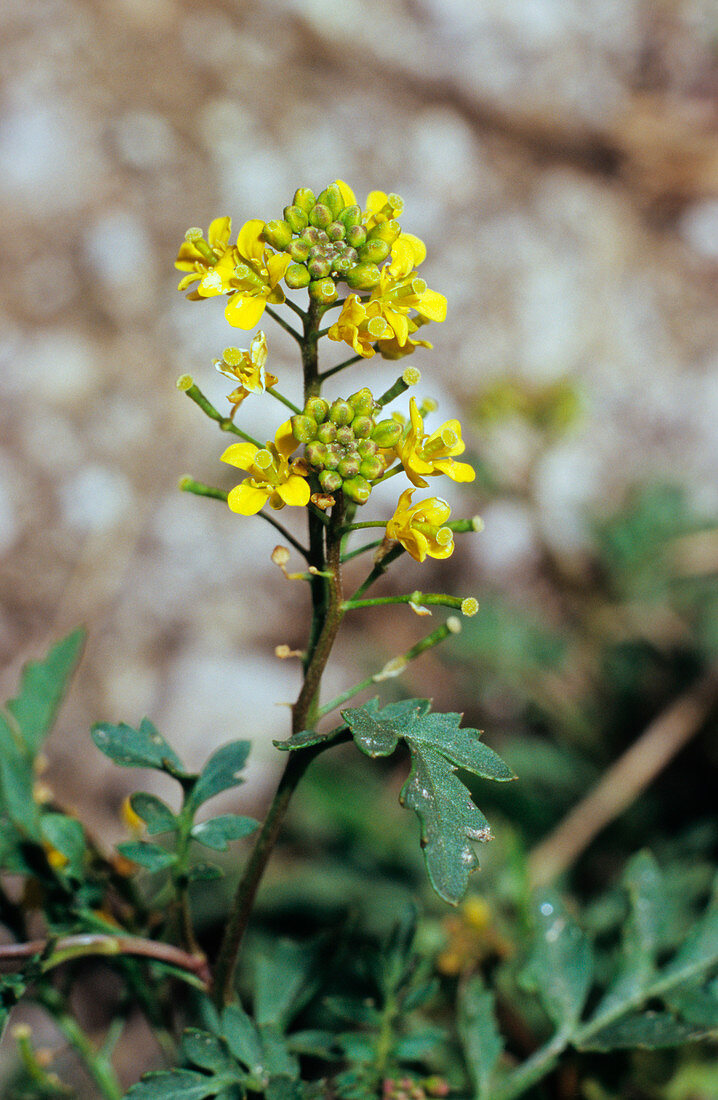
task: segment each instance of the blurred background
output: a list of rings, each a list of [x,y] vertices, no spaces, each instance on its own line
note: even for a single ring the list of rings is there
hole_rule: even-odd
[[[712,0],[533,0],[529,5],[495,0],[244,0],[7,0],[2,9],[0,351],[0,686],[11,693],[21,664],[80,621],[90,628],[86,655],[50,747],[50,780],[68,804],[83,802],[108,840],[120,835],[119,805],[135,778],[112,770],[88,742],[94,720],[138,722],[147,713],[191,763],[230,737],[257,739],[244,809],[257,812],[274,779],[271,738],[284,736],[299,670],[273,656],[276,644],[302,645],[307,596],[302,584],[284,581],[268,558],[277,538],[267,526],[176,491],[182,473],[230,488],[233,475],[217,461],[227,441],[174,386],[185,371],[224,409],[228,387],[210,364],[227,343],[244,343],[216,302],[188,303],[177,292],[173,262],[186,228],[228,212],[237,227],[249,217],[277,218],[298,185],[319,189],[340,176],[362,197],[375,186],[404,196],[403,226],[427,241],[426,279],[450,301],[447,323],[432,327],[433,352],[419,350],[410,361],[423,372],[417,395],[438,400],[437,420],[460,414],[478,481],[451,497],[455,515],[482,513],[486,530],[460,539],[450,567],[429,561],[392,583],[477,595],[482,609],[456,642],[414,664],[395,690],[433,695],[437,705],[462,710],[519,771],[522,782],[489,797],[524,845],[546,835],[652,721],[710,683],[718,640],[718,310],[718,13]],[[639,795],[583,874],[606,878],[652,829],[660,841],[714,815],[715,747],[701,732],[709,705],[684,730],[687,746],[655,784],[639,781]],[[425,631],[409,610],[349,622],[327,691],[341,690],[405,649]],[[300,393],[292,341],[268,319],[271,367],[291,397]],[[256,399],[245,404],[239,421],[259,435],[274,429],[275,409]],[[345,383],[390,385],[397,368],[384,361]],[[309,827],[322,819],[320,772]],[[331,344],[325,364],[345,357]],[[700,844],[716,839],[706,824]]]

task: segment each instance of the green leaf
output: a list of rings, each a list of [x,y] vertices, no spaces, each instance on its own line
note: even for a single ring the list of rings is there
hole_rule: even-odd
[[[86,849],[86,843],[84,831],[81,823],[77,820],[60,813],[46,813],[41,816],[40,827],[44,839],[67,859],[68,863],[65,870],[73,873],[81,877]]]
[[[695,975],[701,974],[708,968],[718,963],[718,893],[714,893],[701,919],[694,925],[681,948],[662,972],[662,979],[674,978],[676,982],[687,981]]]
[[[283,1027],[311,996],[316,986],[314,975],[319,950],[317,944],[296,943],[286,940],[278,940],[273,944],[271,953],[259,955],[256,962],[254,1004],[254,1014],[257,1025],[274,1024]]]
[[[128,842],[117,845],[118,851],[127,859],[151,871],[157,871],[168,867],[176,862],[177,858],[175,854],[167,851],[158,845],[142,842]]]
[[[184,1032],[182,1040],[182,1049],[188,1061],[199,1068],[211,1071],[216,1074],[232,1075],[240,1079],[241,1075],[236,1063],[217,1037],[206,1031],[195,1028],[189,1028]]]
[[[692,984],[681,987],[665,996],[666,1003],[670,1009],[688,1023],[714,1030],[718,1030],[718,977],[704,986]]]
[[[407,1062],[421,1062],[435,1052],[440,1044],[446,1040],[446,1030],[436,1027],[425,1027],[410,1035],[398,1038],[395,1042],[393,1050],[393,1056],[400,1061]]]
[[[92,727],[92,737],[98,749],[119,765],[129,767],[144,767],[167,772],[176,777],[187,775],[178,756],[149,720],[145,717],[137,730],[123,723],[117,726],[105,723],[99,723]]]
[[[39,818],[39,811],[33,795],[34,777],[32,757],[26,749],[19,744],[15,732],[0,712],[0,805],[16,828],[22,833],[35,839],[39,838],[38,826]]]
[[[336,1038],[333,1032],[308,1029],[292,1033],[287,1039],[288,1046],[294,1052],[301,1055],[306,1055],[329,1061],[336,1061],[340,1057],[336,1044]]]
[[[483,743],[477,730],[460,726],[461,714],[428,714],[429,701],[413,699],[392,704],[380,710],[376,699],[359,708],[351,708],[341,712],[360,750],[372,757],[390,755],[402,737],[411,753],[411,770],[400,796],[402,804],[416,812],[421,821],[421,838],[427,870],[434,889],[446,901],[456,905],[466,892],[470,873],[479,865],[472,842],[491,839],[490,827],[455,772],[459,767],[479,777],[503,781],[516,777],[496,753]]]
[[[576,1045],[582,1050],[606,1051],[620,1049],[642,1048],[653,1049],[679,1046],[705,1038],[711,1033],[710,1029],[679,1021],[668,1012],[647,1012],[625,1017],[592,1034],[586,1039]]]
[[[261,1074],[263,1070],[263,1049],[259,1033],[254,1023],[244,1010],[236,1003],[225,1008],[221,1017],[222,1034],[226,1041],[232,1054],[254,1075]]]
[[[287,1076],[272,1076],[268,1082],[265,1093],[266,1100],[299,1100],[302,1096],[302,1088],[300,1082]]]
[[[248,817],[230,814],[225,814],[196,825],[191,830],[192,838],[206,847],[219,851],[226,851],[230,842],[248,836],[258,827],[258,822]]]
[[[209,881],[215,881],[224,877],[224,872],[222,868],[215,864],[208,861],[196,862],[191,866],[188,872],[188,878],[190,882]]]
[[[252,744],[247,741],[233,741],[219,748],[209,759],[203,769],[187,801],[195,810],[206,801],[225,790],[233,788],[245,782],[237,775],[244,767]]]
[[[202,1100],[206,1097],[216,1096],[226,1085],[226,1081],[216,1077],[209,1077],[201,1073],[189,1070],[155,1071],[144,1075],[141,1081],[130,1088],[125,1095],[125,1100],[188,1100]]]
[[[31,754],[35,756],[52,725],[57,711],[66,691],[70,677],[79,659],[86,636],[83,628],[78,628],[54,646],[43,660],[29,663],[22,670],[19,696],[7,703],[7,709],[16,722],[24,743]]]
[[[270,1078],[280,1076],[294,1078],[299,1076],[299,1067],[297,1059],[288,1048],[286,1039],[277,1026],[272,1023],[260,1025],[259,1030],[262,1039],[263,1059],[264,1066]]]
[[[165,803],[157,797],[147,792],[135,792],[130,798],[130,804],[133,810],[141,820],[145,822],[149,836],[177,830],[177,819],[175,815]]]
[[[343,724],[326,733],[320,733],[315,730],[303,730],[284,740],[274,740],[273,745],[281,751],[292,751],[310,747],[321,744],[327,744],[346,739],[347,727]]]
[[[458,1025],[468,1069],[474,1088],[477,1100],[491,1100],[493,1078],[503,1047],[503,1042],[497,1028],[494,1012],[494,994],[486,990],[480,978],[475,976],[467,984],[460,995]]]
[[[571,1035],[578,1022],[591,986],[593,971],[593,957],[591,948],[582,931],[565,910],[557,896],[547,892],[538,897],[535,907],[535,939],[531,956],[522,976],[527,985],[537,991],[548,1015],[561,1034]]]

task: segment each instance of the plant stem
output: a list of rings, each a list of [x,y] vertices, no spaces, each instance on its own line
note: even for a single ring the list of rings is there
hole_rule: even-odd
[[[302,336],[278,314],[270,307],[266,305],[266,312],[273,319],[289,334],[298,342],[302,344]]]
[[[66,962],[79,958],[91,956],[117,957],[123,955],[140,956],[184,970],[198,978],[200,985],[208,980],[207,962],[202,955],[189,953],[170,944],[134,936],[88,933],[62,937],[56,941],[50,954],[42,963],[42,971],[46,972]],[[47,947],[48,940],[38,940],[21,943],[0,945],[0,970],[16,970],[29,958],[43,953]]]
[[[248,442],[252,443],[259,448],[262,448],[263,444],[237,427],[229,416],[224,418],[194,383],[183,391],[208,417],[216,422],[222,430],[236,435]]]
[[[275,388],[271,387],[265,391],[282,403],[296,414],[300,413],[301,411],[293,402],[280,393]]]
[[[381,546],[384,540],[383,539],[370,542],[363,546],[342,555],[342,563],[344,564],[366,552]]]
[[[365,357],[358,354],[321,373],[320,378],[322,382],[333,375],[358,362]]]
[[[352,602],[362,597],[369,587],[385,573],[389,565],[405,551],[403,547],[399,542],[397,545],[391,548],[385,556],[378,562],[374,566],[372,570],[365,580],[351,597]]]
[[[79,1025],[72,1014],[67,1011],[63,999],[55,990],[45,990],[38,999],[51,1015],[57,1026],[79,1056],[99,1090],[99,1094],[106,1100],[121,1100],[123,1092],[109,1060],[101,1052],[97,1051],[85,1032]]]
[[[186,492],[205,497],[227,501],[228,491],[199,482],[187,475],[180,479],[179,486],[180,490]],[[304,558],[308,560],[308,552],[297,539],[292,536],[282,524],[266,512],[260,511],[257,515],[276,529]]]
[[[412,593],[396,596],[381,597],[366,599],[352,599],[343,603],[344,611],[394,604],[428,604],[448,607],[456,610],[460,610],[463,602],[463,598],[442,594],[427,594],[416,591]]]

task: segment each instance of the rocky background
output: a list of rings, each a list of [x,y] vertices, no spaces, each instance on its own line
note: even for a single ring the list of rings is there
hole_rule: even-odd
[[[0,270],[0,687],[10,694],[22,663],[81,620],[90,628],[87,654],[51,745],[52,781],[67,802],[88,801],[109,838],[119,832],[118,807],[133,778],[115,773],[89,744],[88,727],[97,718],[136,723],[145,712],[196,763],[231,736],[256,737],[254,800],[272,781],[270,740],[287,729],[281,702],[297,692],[297,667],[273,657],[276,643],[301,644],[306,593],[280,576],[268,559],[276,538],[267,526],[176,491],[181,473],[230,487],[232,474],[217,461],[226,441],[175,388],[175,378],[188,371],[220,406],[227,391],[210,360],[243,334],[228,330],[218,303],[188,303],[175,290],[174,254],[186,228],[230,212],[237,226],[250,217],[276,217],[299,184],[319,189],[339,175],[362,196],[375,186],[405,197],[404,225],[428,243],[427,280],[449,298],[449,319],[430,334],[436,349],[413,356],[423,375],[420,392],[436,397],[445,416],[468,411],[492,378],[509,376],[530,387],[573,378],[584,410],[579,424],[536,457],[532,432],[520,418],[472,435],[470,449],[490,454],[521,492],[491,501],[483,535],[462,541],[448,573],[432,565],[410,576],[467,594],[501,584],[528,602],[550,600],[550,583],[540,570],[540,544],[580,569],[588,510],[610,509],[634,481],[664,475],[687,484],[699,508],[718,509],[718,310],[718,12],[712,0],[533,0],[529,5],[496,0],[210,0],[6,0],[0,15],[0,132],[2,255]],[[333,684],[341,690],[424,632],[408,611],[368,623],[376,633],[348,634]],[[267,323],[274,373],[295,372],[293,344]],[[259,435],[277,420],[266,401],[244,406]],[[482,511],[482,493],[455,494],[457,515]],[[412,681],[442,697],[428,657]],[[386,363],[368,371],[368,381],[389,384],[395,368]]]

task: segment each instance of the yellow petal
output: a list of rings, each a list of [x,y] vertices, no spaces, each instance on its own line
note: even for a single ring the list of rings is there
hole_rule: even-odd
[[[252,465],[258,449],[255,445],[249,442],[241,442],[229,445],[223,453],[220,460],[243,470],[248,470]]]
[[[334,181],[337,187],[339,188],[344,206],[356,205],[356,198],[354,192],[344,181],[338,179]]]
[[[261,219],[249,219],[239,231],[237,239],[237,247],[240,254],[245,260],[254,260],[262,263],[265,244],[261,237],[265,222]]]
[[[199,273],[193,272],[185,276],[184,276],[178,285],[178,290],[183,291],[194,282],[200,278]]]
[[[469,483],[474,481],[476,475],[474,470],[468,463],[457,462],[450,458],[435,460],[433,464],[436,469],[450,477],[455,482]]]
[[[212,220],[209,226],[207,239],[210,246],[214,249],[219,248],[223,250],[227,246],[231,231],[231,219],[228,215]]]
[[[386,310],[386,317],[400,345],[403,346],[407,341],[409,329],[407,317],[393,310]]]
[[[392,244],[391,253],[392,259],[388,270],[394,279],[404,279],[413,271],[417,263],[416,257],[417,253],[421,256],[421,251],[412,242],[422,245],[418,238],[403,234]],[[423,246],[423,259],[426,254],[426,250]]]
[[[376,190],[369,193],[366,204],[366,210],[368,214],[373,215],[382,209],[388,202],[388,195],[382,191]]]
[[[245,295],[240,291],[230,297],[225,308],[225,318],[231,326],[246,329],[251,329],[258,323],[265,309],[266,303],[264,297]]]
[[[417,311],[421,316],[433,321],[442,322],[445,320],[447,311],[447,301],[445,296],[433,290],[427,289],[420,297],[419,302],[416,306]]]
[[[244,482],[230,491],[227,502],[229,507],[233,512],[244,515],[253,515],[260,511],[266,502],[270,492],[270,486],[264,491]]]
[[[292,261],[291,256],[284,252],[268,256],[266,265],[269,276],[270,285],[274,287],[284,276],[288,267]]]
[[[292,432],[291,420],[287,420],[278,428],[275,434],[275,445],[279,453],[286,458],[296,450],[299,445]]]
[[[412,234],[402,232],[401,236],[396,243],[402,241],[411,246],[414,262],[414,266],[418,267],[425,260],[427,252],[425,243],[419,238]]]
[[[287,482],[277,487],[277,492],[285,503],[294,506],[305,506],[309,501],[311,493],[310,487],[308,482],[305,478],[298,475],[291,475]]]

